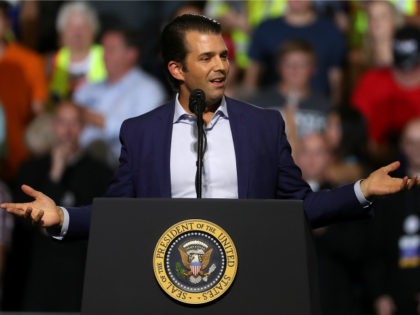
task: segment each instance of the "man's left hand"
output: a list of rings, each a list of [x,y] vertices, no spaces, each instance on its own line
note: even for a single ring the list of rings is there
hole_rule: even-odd
[[[398,178],[392,177],[388,174],[394,171],[399,168],[400,162],[397,161],[390,164],[380,168],[371,173],[366,179],[361,182],[361,189],[365,197],[368,201],[370,197],[384,195],[393,194],[405,189],[411,189],[415,185],[420,185],[420,179],[416,176],[409,178],[406,176],[403,178]]]

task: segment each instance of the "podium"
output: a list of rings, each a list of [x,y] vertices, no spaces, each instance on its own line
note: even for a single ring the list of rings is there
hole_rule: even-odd
[[[251,314],[320,315],[316,258],[311,236],[302,207],[302,202],[294,200],[237,200],[215,199],[156,199],[96,198],[93,205],[82,306],[82,314]],[[238,262],[237,273],[232,285],[221,297],[207,304],[193,305],[181,303],[168,296],[161,288],[156,280],[153,268],[153,257],[156,244],[166,230],[178,222],[190,219],[198,219],[213,222],[225,230],[230,236],[236,247]]]

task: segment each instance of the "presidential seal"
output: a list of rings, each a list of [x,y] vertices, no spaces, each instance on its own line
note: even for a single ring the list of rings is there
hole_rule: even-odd
[[[232,284],[236,274],[238,263],[238,258],[234,244],[229,235],[219,226],[211,222],[198,219],[192,219],[177,223],[164,232],[158,241],[153,256],[153,266],[156,279],[163,290],[174,299],[187,304],[203,304],[215,300],[224,294]]]

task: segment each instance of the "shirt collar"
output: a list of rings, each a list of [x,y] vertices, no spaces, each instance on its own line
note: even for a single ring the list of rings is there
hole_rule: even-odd
[[[179,101],[179,93],[177,93],[175,97],[175,110],[174,114],[173,123],[176,123],[181,121],[182,120],[194,121],[197,119],[191,114],[187,113]],[[220,116],[228,118],[227,104],[226,101],[225,97],[223,96],[222,100],[220,105],[216,111],[212,119],[212,121],[219,117]]]

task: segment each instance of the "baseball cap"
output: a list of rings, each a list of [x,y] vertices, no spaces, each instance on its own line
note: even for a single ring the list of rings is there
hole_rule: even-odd
[[[420,64],[420,29],[412,26],[405,26],[396,31],[394,37],[393,48],[394,66],[399,69],[404,71],[411,70]]]

